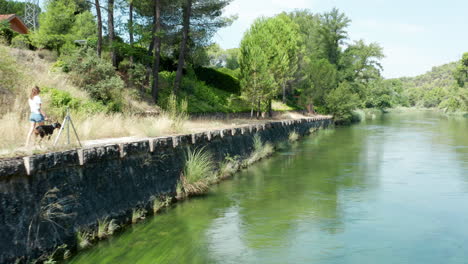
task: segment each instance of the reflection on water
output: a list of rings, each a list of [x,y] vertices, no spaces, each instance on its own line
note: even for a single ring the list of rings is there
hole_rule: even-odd
[[[114,238],[99,245],[73,259],[71,263],[446,263],[467,263],[468,255],[468,147],[468,119],[452,119],[428,112],[407,114],[390,114],[373,121],[350,127],[321,131],[266,160],[238,174],[234,178],[219,185],[206,197],[184,202]]]

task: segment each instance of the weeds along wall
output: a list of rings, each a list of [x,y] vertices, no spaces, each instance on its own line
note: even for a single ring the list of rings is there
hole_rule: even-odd
[[[187,148],[203,148],[211,153],[218,164],[228,156],[247,157],[253,150],[253,136],[258,133],[264,142],[278,143],[287,140],[290,133],[294,131],[300,135],[308,134],[311,128],[328,126],[333,120],[326,118],[311,118],[297,120],[270,122],[264,124],[169,137],[160,137],[118,144],[17,158],[0,161],[0,263],[11,263],[18,259],[33,259],[51,252],[58,246],[65,244],[70,248],[76,247],[76,233],[84,228],[96,226],[97,221],[105,218],[114,219],[121,225],[131,222],[133,209],[150,206],[150,200],[162,195],[175,196],[176,186],[184,166]]]

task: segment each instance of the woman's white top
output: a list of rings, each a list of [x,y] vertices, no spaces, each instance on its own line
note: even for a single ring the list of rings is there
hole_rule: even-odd
[[[41,100],[41,98],[37,95],[32,98],[34,99],[29,99],[29,105],[32,113],[40,114]]]

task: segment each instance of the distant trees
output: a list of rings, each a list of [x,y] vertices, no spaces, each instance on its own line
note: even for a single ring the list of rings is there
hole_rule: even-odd
[[[468,52],[463,54],[462,58],[458,64],[456,69],[454,72],[454,76],[457,81],[457,82],[460,87],[464,87],[466,82],[468,82]]]
[[[55,50],[60,54],[64,46],[68,49],[73,49],[75,44],[72,41],[79,39],[86,39],[95,34],[96,30],[94,19],[92,14],[86,10],[80,10],[73,0],[58,0],[56,1],[48,1],[46,5],[46,12],[40,14],[39,20],[40,26],[38,32],[33,32],[32,36],[33,44],[36,46]]]
[[[356,41],[350,44],[345,43],[348,37],[347,29],[351,21],[345,14],[335,8],[323,14],[314,14],[306,10],[280,14],[272,18],[264,19],[258,19],[244,36],[240,49],[240,57],[241,82],[243,91],[250,96],[260,96],[261,105],[257,99],[256,107],[257,111],[268,110],[269,102],[274,98],[281,99],[286,103],[288,99],[288,88],[299,100],[289,95],[289,100],[305,107],[309,112],[334,113],[337,120],[350,118],[352,107],[365,107],[369,97],[374,98],[383,91],[375,89],[377,83],[382,81],[380,60],[384,57],[382,49],[377,43],[366,44],[363,40]],[[264,70],[263,76],[271,76],[275,82],[265,82],[270,86],[263,89],[269,95],[262,94],[252,95],[249,86],[253,81],[253,68],[257,77],[259,69]],[[254,63],[253,59],[246,58],[253,55],[265,57],[266,67],[250,67],[246,62]],[[254,47],[260,48],[264,54],[253,53]],[[385,102],[374,103],[378,107],[388,107]]]

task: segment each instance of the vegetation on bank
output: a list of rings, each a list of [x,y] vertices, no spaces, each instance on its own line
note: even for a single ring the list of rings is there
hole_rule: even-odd
[[[17,35],[5,25],[0,26],[5,43],[19,49],[29,49],[49,52],[48,58],[53,66],[48,68],[68,80],[67,85],[77,89],[68,90],[59,85],[39,85],[48,91],[53,100],[52,112],[60,114],[68,106],[78,112],[111,114],[115,113],[158,112],[166,106],[170,95],[174,93],[178,99],[187,101],[189,112],[235,112],[256,111],[257,117],[273,110],[307,109],[314,112],[335,114],[337,119],[347,119],[333,108],[336,93],[331,93],[343,83],[348,86],[347,95],[362,94],[370,82],[380,78],[380,67],[377,61],[383,57],[381,48],[376,44],[366,44],[362,41],[347,43],[350,20],[337,9],[321,14],[315,14],[309,11],[297,11],[257,20],[245,36],[239,49],[223,50],[211,42],[211,38],[218,29],[229,25],[235,18],[222,16],[221,10],[229,4],[230,0],[203,1],[199,0],[165,1],[116,2],[112,0],[96,5],[75,0],[57,0],[47,2],[39,18],[40,28],[27,35]],[[28,82],[18,83],[1,83],[2,90],[14,91],[8,95],[8,100],[14,99],[22,102],[32,83],[41,82],[39,78],[30,78]],[[16,12],[9,0],[2,0],[6,6],[4,12]],[[360,101],[352,101],[344,107],[348,114]],[[22,65],[13,61],[8,70],[21,71]],[[107,14],[106,26],[101,18]],[[120,23],[124,15],[127,23]]]
[[[385,80],[385,88],[397,93],[399,97],[399,102],[391,102],[392,107],[396,107],[400,106],[405,107],[428,108],[433,108],[442,110],[448,113],[459,113],[468,112],[468,90],[465,84],[468,79],[468,53],[465,53],[460,61],[447,64],[432,68],[432,70],[424,74],[414,77],[404,77],[395,79]]]

